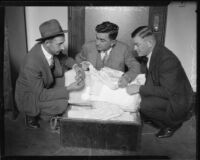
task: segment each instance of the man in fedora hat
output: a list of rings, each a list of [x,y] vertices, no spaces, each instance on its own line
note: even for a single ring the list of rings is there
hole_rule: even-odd
[[[63,69],[57,56],[64,50],[65,35],[63,34],[68,31],[62,29],[59,23],[56,19],[52,19],[41,24],[39,28],[41,34],[41,38],[37,39],[38,43],[33,47],[25,57],[21,67],[19,75],[16,84],[15,97],[18,109],[20,111],[25,113],[25,121],[27,126],[31,128],[38,128],[40,127],[38,119],[42,115],[50,116],[48,117],[59,115],[65,112],[67,108],[68,102],[68,93],[73,90],[78,90],[84,87],[84,73],[78,66],[72,58],[67,58],[65,65],[71,68],[73,67],[77,71],[76,82],[66,87],[64,85],[59,87],[55,85],[55,78],[63,76]]]

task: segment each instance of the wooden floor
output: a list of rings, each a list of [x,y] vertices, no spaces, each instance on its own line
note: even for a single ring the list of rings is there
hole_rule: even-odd
[[[170,138],[160,139],[156,138],[154,134],[159,130],[145,124],[142,129],[141,145],[137,153],[135,152],[116,150],[90,149],[92,148],[62,147],[60,140],[60,134],[57,132],[53,132],[47,122],[41,121],[41,128],[36,130],[27,129],[24,124],[24,118],[20,114],[16,120],[12,120],[9,114],[6,114],[4,120],[4,149],[6,157],[7,156],[69,156],[79,155],[84,156],[122,156],[126,155],[133,156],[141,156],[152,159],[158,159],[163,157],[161,156],[166,156],[172,159],[177,160],[196,160],[196,119],[194,115],[191,119],[185,122],[181,128]]]

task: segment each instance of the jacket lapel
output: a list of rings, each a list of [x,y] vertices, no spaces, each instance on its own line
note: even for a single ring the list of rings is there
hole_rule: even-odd
[[[43,52],[41,48],[41,44],[38,44],[37,48],[38,46],[38,53],[37,51],[40,60],[42,61],[42,66],[46,73],[47,73],[47,77],[43,77],[48,81],[45,83],[51,84],[53,80],[53,78],[51,70],[47,61]]]
[[[101,59],[101,54],[96,50],[94,51],[96,51],[95,55],[96,53],[95,59],[96,63],[96,67],[98,70],[102,68],[103,67],[103,63]]]
[[[150,60],[149,73],[150,76],[152,80],[154,85],[157,86],[161,85],[159,83],[158,71],[159,67],[158,69],[159,58],[159,54],[158,56],[159,52],[159,45],[156,44],[156,45],[153,50],[152,52],[152,56]]]
[[[157,59],[156,61],[157,57],[157,54],[159,54],[158,51],[158,47],[159,49],[158,44],[156,44],[152,52],[152,53],[149,66],[149,71],[155,70],[154,69],[157,63]]]

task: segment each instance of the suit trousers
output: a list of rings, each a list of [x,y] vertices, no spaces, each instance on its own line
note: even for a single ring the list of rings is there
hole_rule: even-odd
[[[49,120],[50,117],[64,113],[67,109],[68,105],[68,100],[64,99],[59,99],[55,100],[42,102],[39,102],[38,107],[39,105],[40,111],[40,116],[45,120]],[[57,78],[55,79],[55,83],[53,87],[54,88],[59,87],[63,87],[64,85],[64,77],[60,77],[62,78]]]
[[[142,96],[141,104],[140,109],[141,115],[142,115],[153,122],[160,128],[168,127],[172,127],[176,125],[176,124],[170,119],[168,109],[170,106],[171,105],[169,101],[166,99],[161,98],[152,96]]]
[[[66,99],[57,99],[48,101],[38,102],[37,101],[37,106],[33,105],[31,109],[26,109],[26,105],[23,105],[24,101],[24,99],[29,99],[34,96],[26,94],[18,92],[17,91],[17,95],[15,92],[15,99],[17,106],[18,110],[23,113],[24,113],[29,116],[35,116],[43,114],[45,115],[52,116],[64,113],[66,111],[68,104],[68,100]],[[60,87],[64,87],[64,75],[63,77],[55,79],[55,83],[53,87],[52,88]],[[16,86],[16,89],[18,89],[19,86]]]
[[[41,101],[38,105],[40,109],[40,115],[44,117],[46,116],[47,117],[58,115],[63,113],[67,110],[68,104],[68,100],[66,99],[59,99],[55,100],[42,102]],[[63,87],[64,85],[65,79],[64,81],[64,77],[65,76],[61,77],[55,79],[55,83],[53,87],[54,88],[59,87]]]

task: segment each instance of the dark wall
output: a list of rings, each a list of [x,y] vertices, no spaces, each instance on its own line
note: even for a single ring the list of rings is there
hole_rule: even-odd
[[[8,29],[9,48],[10,58],[11,70],[12,84],[14,89],[16,79],[17,79],[18,74],[20,66],[20,65],[22,62],[22,60],[27,51],[26,33],[25,20],[25,14],[24,7],[6,7],[5,10],[5,25],[7,25]]]

